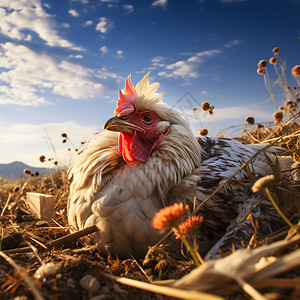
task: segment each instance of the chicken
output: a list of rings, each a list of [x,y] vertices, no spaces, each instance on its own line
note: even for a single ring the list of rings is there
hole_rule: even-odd
[[[68,219],[71,229],[75,231],[95,224],[100,230],[85,240],[92,244],[97,243],[99,250],[123,257],[129,257],[130,254],[139,257],[144,256],[149,246],[161,240],[162,233],[152,227],[152,219],[155,213],[164,206],[179,202],[189,205],[191,212],[194,205],[198,206],[227,179],[231,176],[263,146],[259,145],[244,145],[234,139],[213,137],[195,137],[189,125],[177,112],[162,101],[162,94],[156,93],[160,83],[149,84],[149,72],[134,88],[128,75],[124,89],[119,91],[119,97],[114,114],[104,125],[105,131],[95,135],[85,142],[81,154],[74,159],[69,171],[71,182],[68,204]],[[262,229],[269,230],[266,221],[271,222],[277,219],[268,202],[263,201],[258,208],[253,209],[261,199],[261,194],[253,194],[247,184],[241,184],[242,180],[249,180],[248,173],[243,169],[234,178],[230,185],[226,185],[197,210],[197,214],[203,215],[204,220],[198,232],[200,247],[205,254],[224,234],[229,225],[228,232],[232,231],[229,241],[251,238],[252,232],[245,233],[245,223],[249,228],[249,220],[241,220],[243,213],[248,215],[251,210],[256,217],[263,220]],[[263,154],[259,154],[252,162],[251,171],[259,177],[272,172]],[[270,151],[275,152],[279,149],[272,147]]]

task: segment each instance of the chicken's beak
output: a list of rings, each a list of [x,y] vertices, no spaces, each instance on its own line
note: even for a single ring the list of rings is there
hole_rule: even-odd
[[[105,130],[121,132],[124,132],[133,133],[134,130],[141,131],[139,132],[144,132],[145,130],[140,127],[130,123],[122,119],[117,117],[118,116],[114,116],[110,118],[109,118],[105,124],[104,127]]]

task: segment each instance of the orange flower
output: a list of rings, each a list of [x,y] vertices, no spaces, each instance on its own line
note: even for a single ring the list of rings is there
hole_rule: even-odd
[[[190,217],[179,225],[178,228],[179,232],[183,235],[187,235],[191,230],[197,228],[203,221],[203,216],[192,216]],[[180,237],[176,228],[175,230],[173,230],[176,236],[176,239],[179,239]]]
[[[154,215],[152,222],[152,226],[157,229],[167,229],[171,227],[176,226],[180,219],[184,214],[187,209],[188,211],[188,205],[183,206],[183,203],[175,203],[174,205],[163,208]]]

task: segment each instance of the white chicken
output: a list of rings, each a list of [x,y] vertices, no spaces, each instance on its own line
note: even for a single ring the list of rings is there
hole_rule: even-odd
[[[108,120],[104,127],[106,131],[93,136],[84,144],[81,154],[75,158],[69,171],[71,182],[68,206],[68,221],[72,230],[79,230],[92,225],[97,225],[99,231],[93,234],[87,241],[98,245],[99,250],[123,257],[129,257],[130,253],[136,257],[145,255],[149,246],[159,241],[161,233],[152,227],[152,218],[160,208],[180,201],[188,205],[193,212],[194,199],[196,207],[222,183],[231,176],[263,146],[259,145],[244,145],[234,139],[213,137],[195,137],[189,125],[177,112],[162,101],[162,94],[156,93],[160,83],[149,84],[149,72],[134,88],[128,76],[124,91],[120,90],[115,115]],[[257,197],[246,184],[241,184],[240,180],[249,180],[247,172],[242,170],[227,187],[220,190],[196,212],[205,218],[198,232],[201,253],[205,253],[223,236],[228,226],[232,232],[228,243],[239,243],[242,239],[247,240],[253,234],[245,229],[245,222],[250,226],[249,222],[241,217],[246,211],[247,215],[258,202]],[[253,212],[260,221],[260,230],[269,229],[267,222],[271,222],[277,218],[268,202],[264,200]],[[272,172],[264,156],[260,154],[251,162],[251,171],[259,177]],[[279,151],[276,147],[268,151]]]

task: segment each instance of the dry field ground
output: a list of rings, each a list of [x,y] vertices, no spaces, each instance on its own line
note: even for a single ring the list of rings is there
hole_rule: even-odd
[[[291,88],[284,84],[287,80],[274,60],[269,62],[274,65],[279,77],[279,83],[287,96],[295,100],[285,101],[279,111],[274,114],[275,124],[256,124],[253,119],[247,118],[243,133],[235,138],[244,143],[264,143],[284,147],[287,155],[292,157],[295,162],[292,169],[285,173],[280,173],[275,162],[273,166],[275,180],[269,189],[282,214],[280,219],[287,218],[289,225],[284,220],[278,231],[262,240],[255,231],[249,242],[243,244],[244,251],[237,250],[217,259],[205,262],[198,269],[186,253],[170,253],[164,247],[151,248],[144,260],[137,260],[133,257],[125,260],[120,260],[116,257],[111,257],[109,253],[100,253],[92,246],[81,244],[78,234],[70,235],[66,214],[66,208],[69,191],[69,183],[66,176],[66,170],[62,168],[48,176],[41,177],[37,174],[32,174],[27,170],[23,176],[16,180],[0,180],[0,298],[21,300],[32,299],[90,299],[94,300],[111,299],[226,299],[300,299],[300,251],[299,247],[300,237],[300,132],[299,87]],[[27,192],[33,192],[53,195],[55,204],[55,219],[46,221],[38,219],[32,214],[26,202]],[[270,100],[274,100],[273,87],[270,83],[265,64],[260,62],[258,74],[264,75],[266,86],[271,96]],[[84,236],[90,232],[78,232]]]

